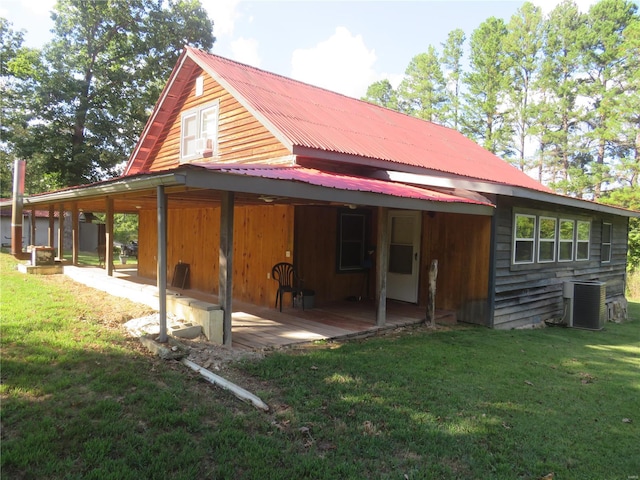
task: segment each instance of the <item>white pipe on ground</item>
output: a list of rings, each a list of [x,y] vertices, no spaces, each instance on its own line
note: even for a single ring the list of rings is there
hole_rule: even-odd
[[[219,376],[191,361],[185,358],[180,360],[182,363],[200,374],[209,381],[214,384],[233,393],[237,397],[244,401],[249,401],[257,408],[266,412],[269,411],[269,406],[258,397],[239,386]]]

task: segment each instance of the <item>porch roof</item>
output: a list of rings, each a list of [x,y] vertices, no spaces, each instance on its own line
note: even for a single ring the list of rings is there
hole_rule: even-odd
[[[135,212],[137,208],[155,206],[155,187],[163,185],[169,189],[169,194],[178,201],[173,203],[174,207],[180,205],[180,201],[216,200],[221,191],[230,191],[239,194],[238,203],[293,203],[320,202],[328,204],[341,204],[370,206],[492,215],[494,207],[488,199],[472,194],[466,196],[390,181],[322,171],[298,166],[282,167],[233,165],[185,164],[173,170],[117,178],[84,186],[79,186],[24,198],[24,208],[39,207],[77,201],[78,207],[88,211],[101,211],[99,207],[104,207],[103,199],[109,197],[116,200],[115,211]],[[11,201],[1,201],[0,206],[9,206]]]

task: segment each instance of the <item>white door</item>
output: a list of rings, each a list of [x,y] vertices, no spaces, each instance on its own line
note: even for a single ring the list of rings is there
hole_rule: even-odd
[[[421,218],[421,212],[413,211],[390,211],[388,224],[390,244],[388,254],[387,293],[388,298],[414,303],[418,303],[418,291],[420,256]]]

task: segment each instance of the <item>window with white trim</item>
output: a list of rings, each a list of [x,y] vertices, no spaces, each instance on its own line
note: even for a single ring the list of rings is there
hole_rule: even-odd
[[[602,231],[601,254],[601,263],[608,263],[611,261],[612,241],[612,223],[602,223]]]
[[[576,261],[582,261],[589,260],[590,240],[591,222],[587,221],[577,221],[576,236]]]
[[[555,262],[556,242],[557,218],[545,217],[541,216],[539,219],[538,234],[538,262],[540,263]]]
[[[515,219],[513,254],[513,264],[525,264],[534,262],[536,222],[536,215],[516,214]]]
[[[572,261],[574,257],[574,242],[575,222],[572,220],[564,219],[560,219],[559,226],[559,238],[558,261],[563,262]]]
[[[219,101],[198,108],[192,109],[182,113],[181,122],[181,140],[180,144],[181,150],[180,157],[182,162],[211,156],[217,152],[218,123],[219,109]]]

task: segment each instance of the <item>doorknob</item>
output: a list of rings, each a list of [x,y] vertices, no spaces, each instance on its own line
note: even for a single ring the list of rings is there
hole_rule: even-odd
[[[418,254],[416,251],[414,254],[414,258],[417,262],[418,258]]]

